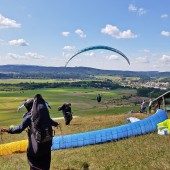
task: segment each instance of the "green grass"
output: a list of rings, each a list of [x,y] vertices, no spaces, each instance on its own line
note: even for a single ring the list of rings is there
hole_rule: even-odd
[[[67,82],[72,80],[66,79],[68,80],[62,79],[0,79],[0,84],[6,83],[11,84],[26,83],[34,83],[32,82],[37,83],[46,83],[46,82],[50,83],[63,82]]]
[[[52,107],[50,111],[51,117],[60,117],[63,115],[56,109],[64,102],[72,102],[72,110],[75,116],[79,116],[79,118],[73,120],[70,126],[68,127],[64,125],[64,120],[57,120],[62,126],[62,132],[58,128],[55,135],[62,135],[71,134],[106,128],[122,125],[122,124],[126,124],[125,118],[132,116],[142,119],[149,115],[143,114],[139,114],[133,115],[124,113],[130,110],[137,110],[139,106],[134,106],[129,104],[122,106],[116,106],[120,103],[114,103],[112,99],[119,99],[123,96],[128,95],[135,94],[135,90],[125,90],[120,89],[111,91],[98,89],[65,88],[61,89],[50,89],[32,90],[24,91],[24,93],[20,93],[20,91],[10,92],[0,92],[0,117],[1,127],[9,127],[11,124],[16,125],[22,121],[22,114],[27,111],[23,108],[18,114],[16,111],[18,107],[25,99],[32,98],[35,94],[40,93],[49,103]],[[170,154],[169,150],[170,146],[170,136],[160,136],[155,132],[153,133],[141,136],[133,137],[115,142],[111,142],[98,145],[94,145],[77,148],[65,149],[56,151],[52,151],[52,155],[51,170],[83,170],[87,169],[92,170],[114,170],[112,169],[121,170],[148,170],[152,169],[157,170],[167,170],[170,166],[170,159],[169,161]],[[0,159],[1,170],[28,170],[29,168],[25,152],[16,154],[5,156],[1,156]],[[25,139],[27,139],[27,133],[25,132],[15,135],[3,134],[0,144]],[[102,94],[102,102],[98,104],[95,98],[98,93]]]
[[[18,113],[17,114],[17,109],[19,105],[23,103],[25,99],[27,99],[32,98],[35,94],[39,93],[43,96],[45,100],[47,100],[52,107],[50,111],[52,117],[56,117],[61,116],[61,113],[57,111],[57,108],[62,104],[66,102],[68,102],[72,103],[73,112],[78,115],[84,116],[85,115],[111,114],[116,113],[116,114],[121,113],[125,113],[123,112],[129,111],[130,107],[129,106],[125,107],[114,107],[112,103],[107,102],[111,99],[119,98],[122,94],[129,93],[134,93],[134,90],[128,91],[119,89],[114,91],[110,91],[97,89],[93,89],[73,88],[64,88],[62,89],[51,89],[29,90],[25,90],[24,93],[19,92],[21,91],[0,92],[0,112],[1,126],[10,124],[10,119],[13,119],[13,123],[19,123],[22,119],[22,115],[26,110],[24,109]],[[96,97],[98,93],[102,94],[102,101],[99,105],[96,101]]]

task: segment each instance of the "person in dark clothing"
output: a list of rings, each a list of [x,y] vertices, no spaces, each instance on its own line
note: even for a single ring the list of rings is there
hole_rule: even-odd
[[[34,100],[32,99],[27,100],[24,104],[24,105],[28,112],[30,112],[32,108]]]
[[[19,112],[21,108],[22,109],[25,105],[25,107],[27,111],[27,112],[23,114],[23,119],[26,115],[30,115],[31,114],[31,110],[33,105],[33,101],[35,100],[31,99],[27,99],[29,100],[25,100],[25,102],[21,105],[19,106],[17,111]],[[46,106],[50,108],[51,110],[51,107],[48,103],[48,102],[45,101]]]
[[[70,125],[70,123],[73,118],[72,114],[73,114],[71,110],[71,103],[65,103],[57,109],[59,110],[57,111],[62,111],[65,121],[66,126],[67,125]]]
[[[155,113],[156,111],[156,110],[161,108],[161,101],[159,100],[155,103],[154,107]]]
[[[161,107],[161,100],[159,100],[157,101],[158,105],[159,110]]]
[[[57,127],[59,124],[51,119],[49,113],[49,112],[44,100],[40,94],[38,94],[34,96],[33,105],[31,110],[31,114],[26,115],[23,120],[21,124],[21,125],[13,127],[13,128],[6,129],[2,129],[2,132],[7,132],[11,134],[15,134],[20,133],[26,129],[27,127],[28,129],[28,143],[27,154],[28,162],[30,166],[30,170],[48,170],[50,169],[51,157],[52,135],[52,126],[53,126]],[[43,133],[44,131],[45,129],[45,133]]]
[[[96,99],[99,104],[101,101],[101,95],[99,93],[98,96],[97,95]]]
[[[29,100],[27,100],[24,104],[24,105],[27,110],[27,111],[23,116],[23,118],[28,115],[31,115],[31,110],[33,105],[33,101],[35,100],[31,99]]]

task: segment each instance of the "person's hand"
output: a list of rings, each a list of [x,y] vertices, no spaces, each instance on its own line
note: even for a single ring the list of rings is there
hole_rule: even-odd
[[[8,132],[8,129],[4,128],[3,129],[2,127],[1,132]]]

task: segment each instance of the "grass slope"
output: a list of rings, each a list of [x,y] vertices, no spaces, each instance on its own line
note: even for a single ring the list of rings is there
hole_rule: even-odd
[[[110,102],[111,99],[119,98],[123,95],[134,94],[136,91],[124,90],[117,90],[113,91],[90,89],[73,89],[65,88],[63,89],[46,89],[31,91],[24,91],[24,93],[20,93],[19,91],[11,92],[0,92],[0,117],[1,127],[8,127],[12,124],[17,125],[22,121],[22,115],[25,111],[25,108],[18,113],[16,111],[18,107],[25,99],[33,97],[36,93],[40,93],[52,106],[51,117],[62,117],[61,113],[56,110],[63,102],[71,102],[73,111],[75,116],[79,116],[79,118],[73,120],[70,126],[68,127],[64,125],[64,120],[57,120],[62,126],[61,131],[58,127],[56,131],[56,135],[62,135],[71,134],[94,130],[106,128],[121,125],[126,123],[125,118],[132,116],[142,119],[149,115],[143,114],[137,114],[133,115],[129,114],[122,114],[132,109],[138,109],[130,105],[125,105],[122,107],[115,106],[115,103]],[[170,136],[160,136],[155,132],[150,134],[142,136],[133,137],[115,142],[106,143],[98,145],[93,145],[84,147],[59,150],[57,151],[52,151],[52,155],[51,170],[91,170],[114,170],[112,169],[121,170],[123,169],[132,170],[140,169],[145,170],[151,169],[162,170],[167,170],[170,166],[170,153],[168,148],[170,148]],[[0,157],[0,170],[8,170],[12,169],[17,170],[29,169],[27,162],[26,153],[19,153],[16,154]],[[23,133],[16,135],[3,134],[0,144],[23,139],[27,139],[27,135],[25,131]],[[95,98],[98,93],[103,95],[102,101],[99,105],[96,101]]]

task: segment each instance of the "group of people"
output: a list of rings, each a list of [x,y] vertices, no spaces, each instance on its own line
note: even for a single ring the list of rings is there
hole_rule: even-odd
[[[140,107],[140,113],[147,113],[146,108],[146,100],[143,100]],[[152,105],[152,99],[151,100],[150,98],[148,107],[149,115],[151,113]]]
[[[23,116],[23,120],[19,126],[15,126],[10,128],[4,128],[0,131],[5,132],[6,132],[10,134],[16,134],[20,133],[26,129],[27,129],[28,139],[27,157],[30,168],[30,170],[48,170],[50,169],[51,157],[51,149],[52,143],[53,131],[52,127],[56,127],[60,124],[51,119],[50,116],[49,112],[48,107],[51,108],[49,104],[44,100],[41,94],[36,94],[33,99],[28,100],[24,102],[24,104],[19,107],[19,111],[24,105],[27,110],[27,111]],[[63,117],[64,115],[66,125],[69,125],[72,119],[71,105],[70,103],[66,103],[64,104],[58,108],[58,110],[63,112]]]
[[[160,101],[158,101],[154,106],[153,103],[152,99],[149,99],[148,109],[148,113],[151,114],[152,107],[154,107],[155,111],[157,109],[160,109]],[[143,100],[140,107],[140,113],[147,113],[146,109],[147,105],[146,107],[147,103],[146,105],[146,100]]]
[[[147,113],[146,108],[146,100],[143,100],[140,107],[140,113]],[[152,104],[152,99],[150,99],[149,102],[148,108],[149,114],[151,114]]]

